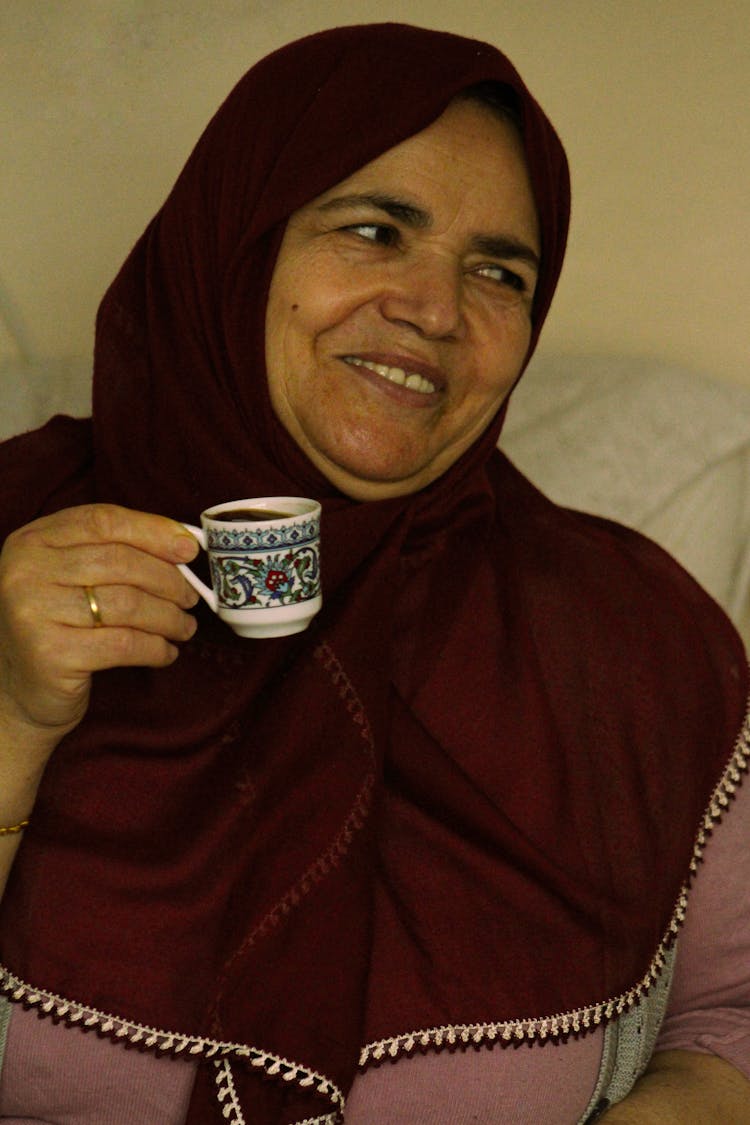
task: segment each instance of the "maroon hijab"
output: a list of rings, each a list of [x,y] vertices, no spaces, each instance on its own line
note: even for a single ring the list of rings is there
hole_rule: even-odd
[[[365,506],[339,495],[312,467],[274,418],[264,381],[264,303],[284,222],[293,211],[438,117],[454,94],[480,81],[498,81],[515,90],[544,246],[531,352],[559,275],[567,230],[569,190],[565,157],[555,133],[507,59],[486,44],[396,24],[333,30],[292,44],[261,61],[240,82],[207,128],[164,206],[139,241],[103,301],[97,323],[93,421],[61,421],[0,447],[0,470],[10,485],[2,533],[42,512],[94,498],[194,520],[209,503],[243,496],[298,493],[320,497],[324,507],[324,610],[307,634],[264,643],[239,640],[203,608],[197,635],[169,670],[123,669],[96,675],[89,714],[53,755],[0,915],[3,989],[45,1014],[147,1049],[195,1058],[201,1065],[189,1119],[195,1125],[221,1120],[214,1083],[261,1125],[282,1125],[339,1111],[357,1068],[414,1051],[563,1038],[609,1018],[649,987],[676,926],[701,822],[746,761],[738,741],[748,687],[741,645],[722,614],[670,558],[630,531],[552,506],[495,449],[501,417],[443,478],[415,496]]]

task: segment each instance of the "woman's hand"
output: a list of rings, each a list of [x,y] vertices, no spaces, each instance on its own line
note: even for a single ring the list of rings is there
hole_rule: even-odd
[[[645,1073],[627,1096],[599,1119],[600,1125],[708,1125],[712,1123],[730,1123],[734,1125],[750,1125],[750,1084],[743,1074],[723,1058],[685,1050],[672,1050],[655,1053]]]
[[[191,560],[197,552],[197,543],[179,524],[167,518],[100,503],[69,509],[38,519],[9,536],[0,555],[0,732],[14,730],[13,741],[21,737],[32,753],[48,754],[66,733],[78,724],[87,710],[92,672],[118,666],[166,667],[177,657],[177,644],[188,639],[195,630],[195,619],[186,611],[196,603],[197,596],[174,564]],[[101,616],[101,627],[97,626],[85,588],[91,590]]]
[[[0,554],[0,827],[19,825],[28,818],[48,759],[63,736],[79,723],[87,709],[93,672],[118,666],[166,667],[177,657],[177,644],[194,634],[195,620],[186,610],[196,604],[197,596],[174,564],[192,560],[198,549],[194,538],[171,519],[109,505],[86,505],[36,520],[9,536]],[[16,832],[0,836],[0,897],[3,890],[22,835]],[[86,588],[90,590],[102,622],[97,622]]]

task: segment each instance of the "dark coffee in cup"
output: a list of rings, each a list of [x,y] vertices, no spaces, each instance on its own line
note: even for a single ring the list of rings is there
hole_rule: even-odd
[[[215,518],[223,522],[259,522],[268,521],[281,518],[285,518],[293,514],[293,513],[261,508],[238,508],[219,512],[216,514]]]

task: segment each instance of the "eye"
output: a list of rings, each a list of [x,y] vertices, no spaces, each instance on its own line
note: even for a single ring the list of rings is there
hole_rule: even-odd
[[[350,224],[342,229],[356,235],[364,240],[385,246],[395,245],[398,239],[398,231],[393,227],[387,224],[369,223]]]
[[[522,276],[507,268],[499,265],[485,264],[476,268],[473,272],[481,277],[485,277],[502,285],[510,287],[519,293],[523,293],[527,291],[527,285],[525,280]]]

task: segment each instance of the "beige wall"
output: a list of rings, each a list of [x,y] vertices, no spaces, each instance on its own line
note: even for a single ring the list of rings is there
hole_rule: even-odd
[[[0,12],[0,303],[34,355],[89,354],[95,308],[103,290],[171,184],[200,129],[236,78],[259,56],[288,39],[328,25],[399,18],[491,39],[509,53],[560,130],[573,166],[575,210],[570,252],[560,293],[544,340],[547,351],[611,350],[674,360],[729,380],[750,383],[750,0],[428,0],[252,0],[173,0],[2,0]],[[7,335],[0,332],[0,358],[13,347]]]

